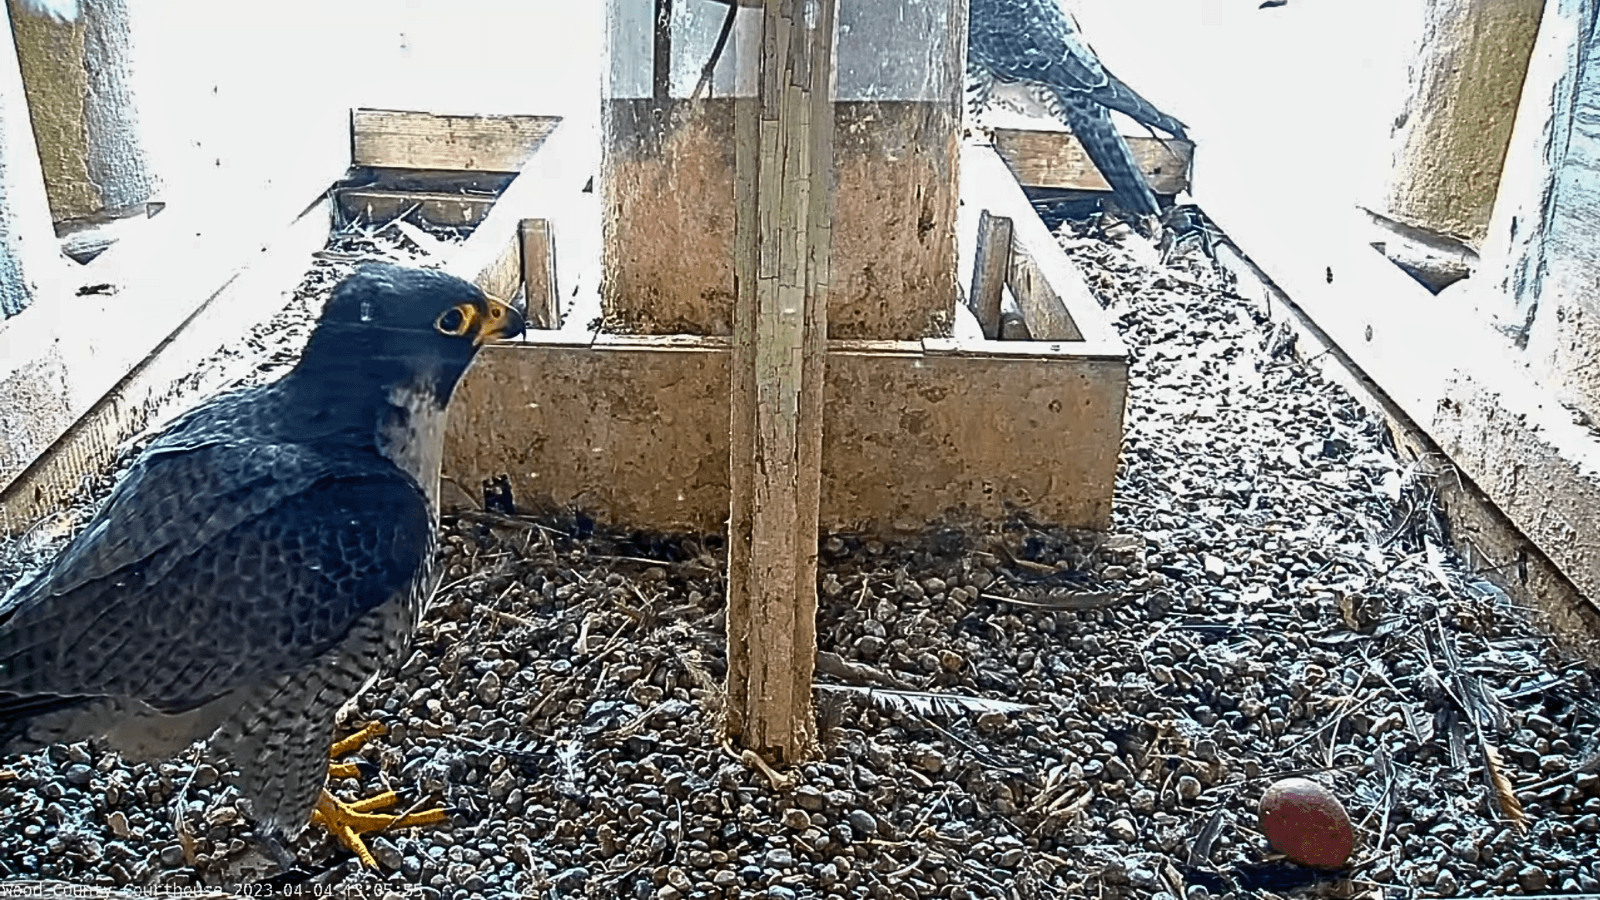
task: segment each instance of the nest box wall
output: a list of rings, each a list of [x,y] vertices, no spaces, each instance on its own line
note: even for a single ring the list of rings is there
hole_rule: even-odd
[[[729,335],[734,297],[735,109],[755,102],[761,11],[708,0],[612,0],[609,13],[611,60],[603,111],[606,156],[602,178],[607,276],[602,292],[607,329],[624,333]],[[841,0],[836,48],[835,121],[836,198],[828,322],[833,338],[913,339],[949,333],[956,295],[955,219],[966,23],[955,0],[907,0],[899,3]],[[730,9],[735,9],[732,29],[709,77],[703,77]]]

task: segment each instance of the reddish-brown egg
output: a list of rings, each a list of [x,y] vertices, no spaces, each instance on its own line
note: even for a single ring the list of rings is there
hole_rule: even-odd
[[[1304,778],[1285,778],[1271,785],[1261,799],[1259,809],[1261,827],[1271,846],[1298,864],[1321,868],[1339,868],[1348,861],[1354,847],[1354,833],[1350,818],[1338,798],[1320,784]]]

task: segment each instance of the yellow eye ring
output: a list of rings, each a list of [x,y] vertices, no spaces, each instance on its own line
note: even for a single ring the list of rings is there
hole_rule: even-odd
[[[437,318],[434,327],[441,334],[452,337],[462,337],[470,330],[478,315],[477,310],[470,304],[460,304],[445,311]]]

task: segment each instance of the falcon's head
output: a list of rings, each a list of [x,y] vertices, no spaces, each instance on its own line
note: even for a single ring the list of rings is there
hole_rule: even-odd
[[[525,326],[521,313],[460,278],[434,270],[405,268],[386,264],[367,264],[336,287],[307,345],[297,372],[322,374],[341,380],[346,386],[376,388],[386,393],[399,389],[428,391],[442,407],[481,346],[491,341],[521,335]]]

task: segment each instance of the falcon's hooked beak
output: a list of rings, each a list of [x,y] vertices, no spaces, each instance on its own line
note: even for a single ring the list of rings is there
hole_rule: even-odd
[[[520,336],[525,332],[525,321],[523,315],[510,305],[496,298],[486,295],[479,320],[480,324],[473,343],[478,347],[488,342]]]

